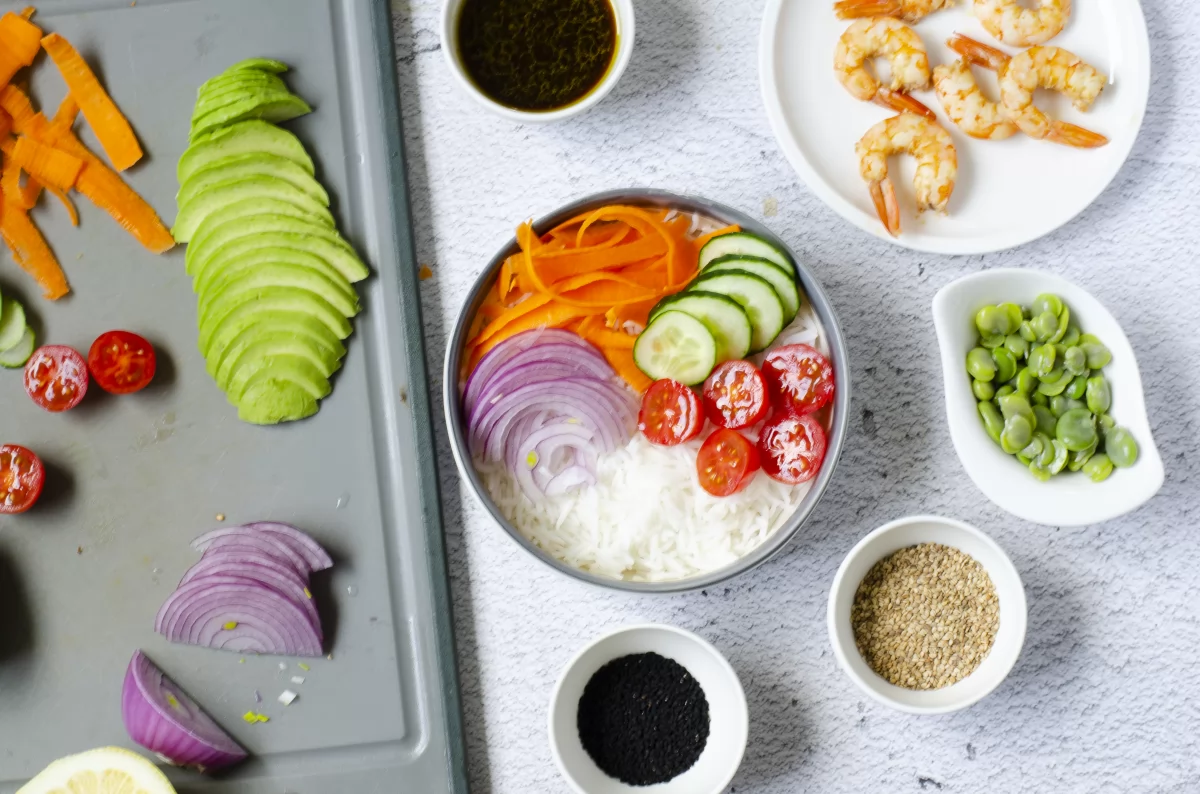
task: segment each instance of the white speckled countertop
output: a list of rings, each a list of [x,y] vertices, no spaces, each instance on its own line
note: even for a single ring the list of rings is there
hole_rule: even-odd
[[[395,5],[395,29],[419,256],[435,273],[423,288],[431,369],[439,373],[447,335],[473,278],[520,221],[590,192],[638,184],[710,196],[763,219],[808,261],[836,305],[849,343],[854,391],[852,426],[836,478],[811,519],[785,553],[757,570],[706,593],[645,599],[601,591],[567,580],[518,549],[460,487],[439,421],[443,486],[473,792],[532,794],[567,790],[551,760],[545,733],[545,705],[560,667],[604,626],[647,619],[697,630],[725,653],[742,678],[752,709],[750,747],[732,789],[741,792],[1199,792],[1200,776],[1200,429],[1200,23],[1187,0],[1149,0],[1144,4],[1152,41],[1154,79],[1145,124],[1130,160],[1098,202],[1062,230],[1022,248],[996,255],[952,258],[912,253],[877,241],[842,221],[804,188],[777,149],[760,103],[755,59],[763,0],[637,0],[637,50],[616,92],[583,117],[551,127],[521,126],[494,118],[455,88],[439,50],[440,0],[413,0]],[[1107,304],[1124,326],[1139,357],[1155,436],[1167,467],[1166,484],[1153,502],[1121,520],[1082,529],[1043,528],[1014,519],[987,502],[966,476],[949,443],[929,306],[935,290],[964,273],[1013,265],[1050,269],[1078,283]],[[824,620],[827,592],[837,565],[858,538],[892,517],[929,511],[966,520],[989,532],[1011,555],[1026,582],[1030,623],[1025,649],[1009,679],[992,696],[962,713],[933,719],[904,716],[866,699],[839,670],[829,647]]]

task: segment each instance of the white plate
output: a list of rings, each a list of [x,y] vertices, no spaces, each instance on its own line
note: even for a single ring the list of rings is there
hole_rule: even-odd
[[[1084,210],[1108,185],[1130,153],[1146,110],[1150,79],[1149,37],[1138,0],[1076,0],[1068,27],[1048,44],[1067,48],[1109,76],[1110,82],[1089,113],[1076,112],[1062,96],[1040,90],[1038,105],[1057,117],[1107,135],[1111,142],[1099,149],[1079,150],[1019,135],[1004,141],[980,141],[968,137],[949,122],[932,90],[915,96],[935,111],[954,139],[959,159],[958,181],[946,215],[915,213],[911,183],[915,167],[911,157],[893,157],[890,164],[902,210],[902,236],[892,239],[879,221],[859,171],[854,145],[870,127],[890,114],[883,107],[855,100],[837,80],[832,67],[836,42],[850,22],[836,18],[831,0],[768,0],[760,41],[760,80],[768,117],[781,148],[803,180],[829,206],[867,233],[912,249],[947,254],[987,253],[1020,245],[1051,232]],[[958,7],[934,13],[915,26],[929,52],[931,65],[953,61],[945,40],[958,31],[1014,54],[1018,50],[995,43],[971,12],[971,0],[959,0]],[[995,76],[975,68],[976,77],[993,98],[997,97]]]

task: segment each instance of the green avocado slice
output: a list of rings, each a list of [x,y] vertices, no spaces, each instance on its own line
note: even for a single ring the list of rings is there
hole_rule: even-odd
[[[328,361],[319,350],[315,350],[300,340],[283,338],[267,338],[244,349],[235,362],[226,368],[227,378],[218,384],[226,393],[230,402],[235,405],[239,403],[250,380],[260,372],[272,368],[280,359],[299,360],[306,363],[305,370],[313,381],[317,377],[326,380],[341,366],[338,360]],[[324,394],[313,394],[319,399]]]
[[[198,293],[206,290],[214,278],[208,274],[218,274],[240,257],[252,251],[269,248],[291,248],[307,252],[324,259],[351,283],[362,281],[369,275],[369,271],[346,241],[332,232],[321,233],[319,228],[314,226],[308,232],[264,231],[236,238],[226,243],[216,250],[202,262],[195,262],[192,274],[195,280],[195,288]]]
[[[261,268],[248,275],[225,284],[222,289],[200,293],[198,326],[203,328],[244,302],[256,299],[261,295],[277,288],[293,288],[305,290],[321,297],[346,318],[351,318],[359,313],[357,296],[351,287],[348,295],[337,283],[310,269],[285,265],[276,265]]]
[[[352,332],[352,327],[346,317],[341,314],[322,297],[302,289],[290,287],[282,287],[258,291],[253,299],[239,303],[228,311],[216,311],[211,313],[213,320],[210,324],[200,329],[198,344],[200,351],[206,358],[213,353],[221,350],[242,331],[256,323],[261,312],[274,311],[292,311],[307,314],[320,321],[339,339],[346,339]]]
[[[291,382],[300,387],[314,399],[321,400],[331,392],[331,383],[308,358],[285,354],[275,356],[268,356],[247,364],[243,370],[246,374],[235,373],[227,397],[228,401],[235,406],[241,403],[250,384],[267,380]]]
[[[333,227],[334,222],[329,210],[303,191],[284,180],[266,176],[251,176],[218,183],[201,193],[179,210],[172,232],[178,242],[189,242],[208,215],[226,206],[252,198],[265,197],[286,200],[323,221],[326,226]]]
[[[180,188],[176,197],[177,205],[181,208],[186,206],[204,191],[220,183],[255,176],[266,176],[284,180],[303,191],[322,205],[328,207],[329,197],[325,189],[308,171],[288,158],[269,153],[245,153],[217,160],[196,171]]]
[[[190,138],[193,142],[198,138],[218,128],[249,119],[259,119],[276,124],[287,121],[312,112],[312,108],[302,99],[289,92],[269,91],[259,94],[254,94],[221,106],[207,113],[192,123]]]
[[[281,265],[294,268],[304,268],[314,271],[333,282],[339,290],[357,300],[357,293],[341,273],[322,257],[294,248],[275,247],[255,249],[244,253],[233,260],[225,262],[219,273],[210,268],[206,272],[202,290],[198,290],[203,304],[207,295],[217,293],[227,285],[241,278],[253,277],[258,270],[264,268],[270,269]]]
[[[346,348],[340,339],[321,322],[308,314],[302,314],[292,311],[264,311],[256,317],[255,323],[245,329],[221,350],[213,352],[206,360],[207,373],[219,384],[228,383],[230,368],[244,350],[260,341],[272,338],[289,338],[303,342],[327,360],[338,361],[346,355]]]
[[[228,74],[240,71],[253,70],[275,73],[285,73],[291,68],[286,64],[280,61],[273,59],[257,57],[253,57],[238,62],[229,67],[225,70],[224,74]]]
[[[193,276],[203,272],[208,260],[225,245],[240,238],[271,232],[288,232],[325,237],[343,247],[350,253],[354,252],[333,226],[312,217],[298,217],[293,213],[281,214],[263,213],[250,210],[244,213],[224,213],[210,223],[206,221],[197,231],[188,247],[188,253],[185,257],[185,266]]]
[[[282,128],[261,120],[252,120],[240,122],[218,130],[193,141],[181,157],[177,167],[177,180],[182,185],[196,171],[218,159],[244,153],[263,152],[279,155],[295,162],[311,175],[315,172],[313,162],[296,136]]]
[[[231,102],[236,99],[268,93],[289,93],[287,86],[282,79],[273,74],[253,71],[245,71],[221,77],[220,81],[201,88],[198,92],[191,118],[192,125],[206,114]]]
[[[319,408],[317,400],[300,386],[290,381],[262,379],[248,385],[238,406],[238,418],[248,423],[260,425],[270,425],[303,419],[315,414]]]

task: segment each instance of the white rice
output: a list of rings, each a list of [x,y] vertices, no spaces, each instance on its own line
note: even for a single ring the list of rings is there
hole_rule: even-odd
[[[596,575],[635,581],[670,581],[710,572],[733,562],[757,548],[784,524],[811,490],[811,482],[789,487],[759,472],[744,490],[730,497],[714,497],[698,486],[696,456],[704,439],[716,428],[710,424],[698,438],[677,447],[654,446],[638,431],[624,448],[599,458],[596,484],[556,497],[548,497],[535,502],[528,498],[502,463],[477,466],[496,506],[528,540],[565,563]],[[830,354],[818,320],[806,300],[799,316],[780,334],[776,345],[804,342]]]

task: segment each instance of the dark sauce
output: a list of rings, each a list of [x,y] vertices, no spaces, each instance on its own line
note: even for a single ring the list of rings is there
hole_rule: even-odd
[[[610,0],[466,0],[460,12],[457,35],[460,58],[472,81],[494,101],[518,110],[533,111],[551,111],[571,105],[590,93],[604,78],[613,60],[617,42],[616,18]]]

